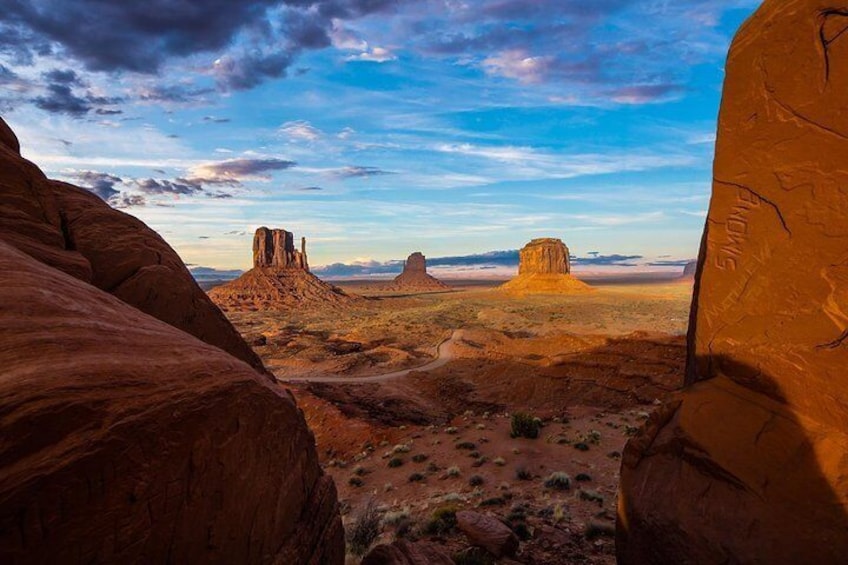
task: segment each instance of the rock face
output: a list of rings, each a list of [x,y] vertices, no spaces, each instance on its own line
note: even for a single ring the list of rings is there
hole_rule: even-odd
[[[301,251],[295,251],[293,233],[280,229],[270,229],[262,227],[255,232],[253,247],[254,267],[269,267],[281,269],[296,269],[309,271],[306,253],[306,238],[301,238]]]
[[[426,257],[420,252],[414,252],[409,256],[404,265],[403,272],[393,280],[392,287],[401,290],[444,290],[449,288],[447,285],[427,273],[426,268]]]
[[[457,523],[457,528],[463,532],[472,544],[482,547],[488,551],[497,558],[515,556],[519,546],[519,540],[509,527],[496,518],[471,511],[461,511],[456,513]]]
[[[223,311],[271,311],[292,309],[313,303],[320,303],[324,306],[331,305],[344,306],[358,299],[340,289],[321,280],[309,272],[306,254],[306,239],[301,239],[301,251],[294,250],[292,233],[285,230],[262,227],[256,230],[253,244],[254,268],[229,283],[213,288],[208,295]]]
[[[848,171],[843,164],[848,142],[848,10],[823,0],[767,0],[737,35],[730,52],[718,133],[713,192],[698,270],[691,319],[685,393],[657,413],[642,432],[628,444],[623,459],[617,547],[620,563],[840,563],[848,552],[848,362],[848,195]]]
[[[1,124],[0,135],[0,311],[0,428],[0,563],[277,563],[342,564],[344,547],[334,485],[320,470],[312,437],[292,398],[242,360],[131,303],[135,299],[152,312],[168,310],[171,300],[193,305],[193,287],[187,284],[166,289],[155,285],[177,281],[182,270],[172,270],[163,243],[152,231],[123,214],[112,215],[100,210],[104,205],[62,184],[49,182],[9,144]],[[148,261],[147,245],[164,256]],[[97,287],[117,281],[111,293]]]
[[[682,277],[688,279],[694,279],[697,271],[697,265],[698,265],[697,261],[690,261],[685,265],[683,270]]]
[[[20,157],[17,139],[5,123],[0,121],[0,238],[36,259],[106,291],[137,308],[232,354],[263,371],[261,361],[199,287],[177,254],[159,235],[137,219],[113,209],[92,193],[65,183],[48,180],[36,166]]]
[[[520,250],[519,275],[534,274],[571,274],[569,250],[560,239],[552,238],[541,238],[533,240]]]
[[[560,239],[552,238],[542,238],[533,240],[520,250],[519,276],[499,287],[503,291],[520,294],[548,294],[577,293],[591,291],[591,287],[571,275],[569,250]]]

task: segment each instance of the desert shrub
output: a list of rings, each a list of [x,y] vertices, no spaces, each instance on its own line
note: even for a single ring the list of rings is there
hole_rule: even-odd
[[[511,527],[512,530],[520,540],[525,541],[531,538],[532,534],[529,527],[525,521],[514,523]]]
[[[448,477],[455,478],[460,476],[461,472],[460,468],[457,466],[451,466],[446,470],[446,474]]]
[[[527,481],[532,480],[533,476],[531,472],[527,468],[523,466],[517,466],[515,472],[516,479],[521,480]]]
[[[480,502],[480,506],[502,506],[506,504],[506,500],[502,497],[492,497],[483,500]]]
[[[364,467],[360,465],[357,465],[353,470],[353,474],[357,476],[363,476],[368,473],[368,470]]]
[[[571,480],[569,475],[563,472],[552,472],[543,483],[546,488],[558,490],[570,490]]]
[[[480,452],[475,450],[469,453],[469,457],[476,459],[478,459],[482,457],[481,453]]]
[[[594,521],[590,521],[585,528],[584,534],[587,539],[592,540],[602,537],[607,537],[614,538],[616,532],[615,525],[610,523]]]
[[[361,487],[363,484],[363,480],[356,476],[354,476],[349,478],[348,484],[351,486],[357,487]]]
[[[439,535],[447,533],[454,529],[457,523],[456,517],[457,507],[453,505],[444,505],[435,509],[430,518],[425,524],[423,528],[423,532],[428,535]]]
[[[592,480],[591,476],[585,473],[579,473],[575,478],[576,481],[581,482],[588,482]]]
[[[441,469],[439,467],[436,463],[430,462],[427,466],[425,470],[430,473],[434,473]]]
[[[502,457],[496,457],[493,461],[494,464],[498,466],[505,466],[506,462],[504,458]]]
[[[581,500],[598,503],[599,506],[602,506],[604,502],[604,496],[596,491],[592,490],[581,490],[579,495]]]
[[[386,512],[383,516],[382,521],[383,526],[396,526],[404,520],[409,518],[410,514],[409,508],[403,508],[402,510]]]
[[[347,534],[348,547],[351,553],[358,556],[364,555],[381,533],[381,517],[376,503],[372,498],[360,510],[350,525]]]
[[[462,496],[458,493],[454,492],[455,493],[450,493],[443,496],[441,500],[444,503],[460,502],[464,500]]]
[[[425,454],[420,453],[412,456],[412,461],[418,463],[420,463],[426,461],[429,457],[429,456]]]
[[[396,454],[401,453],[408,453],[411,449],[408,445],[402,444],[398,444],[400,445],[395,445],[392,451],[392,452]]]
[[[457,443],[455,447],[458,449],[473,450],[476,448],[476,444],[472,442],[466,441],[461,442]]]
[[[579,442],[574,444],[574,448],[580,451],[587,451],[590,449],[588,444],[584,442]]]
[[[515,438],[520,437],[535,439],[539,437],[539,432],[541,425],[541,421],[528,414],[519,412],[512,415],[511,422],[511,437]]]
[[[418,482],[423,481],[425,477],[423,474],[416,472],[417,473],[412,473],[408,478],[409,483],[410,482]]]
[[[478,475],[474,475],[469,478],[469,482],[468,480],[470,486],[479,486],[483,484],[485,482],[482,476]]]
[[[402,459],[398,457],[394,457],[389,460],[387,465],[391,468],[395,468],[399,467],[403,465],[403,459]]]
[[[458,433],[458,428],[456,427],[451,426],[444,429],[444,432],[448,434],[454,435]]]

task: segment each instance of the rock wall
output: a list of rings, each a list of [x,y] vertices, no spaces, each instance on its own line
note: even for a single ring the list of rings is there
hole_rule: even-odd
[[[34,165],[20,158],[7,126],[0,123],[0,364],[0,563],[295,563],[340,565],[344,560],[344,543],[334,484],[321,472],[312,436],[291,396],[248,365],[214,344],[225,328],[244,343],[210,302],[195,298],[195,287],[182,280],[189,273],[163,241],[146,226],[67,185],[49,182]],[[168,318],[174,315],[195,334],[211,330],[203,342]],[[218,317],[203,312],[208,306]]]
[[[403,272],[393,280],[391,287],[400,290],[444,290],[449,288],[446,284],[427,273],[425,256],[420,252],[411,253],[405,262]]]
[[[844,164],[848,144],[848,7],[821,0],[767,0],[738,33],[730,52],[718,131],[712,200],[704,234],[690,324],[686,389],[676,401],[664,407],[626,448],[623,459],[617,547],[620,563],[840,563],[848,552],[848,347],[848,171]]]
[[[402,274],[426,274],[426,257],[420,252],[411,253],[404,264],[404,268]]]
[[[293,234],[283,229],[272,229],[261,227],[255,231],[253,247],[254,267],[264,268],[268,267],[282,269],[294,269],[308,271],[309,269],[306,254],[306,241],[305,237],[301,239],[301,251],[295,250]]]
[[[567,274],[571,273],[569,250],[560,239],[550,238],[542,238],[533,240],[520,250],[519,275],[530,274]]]

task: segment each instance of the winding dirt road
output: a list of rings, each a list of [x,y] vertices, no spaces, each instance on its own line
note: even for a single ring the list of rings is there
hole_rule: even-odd
[[[351,383],[367,383],[380,382],[403,377],[413,372],[426,372],[442,367],[454,359],[455,355],[453,349],[455,342],[462,338],[462,330],[454,330],[451,336],[443,341],[437,346],[435,359],[425,364],[416,367],[375,375],[356,377],[350,377],[336,376],[328,374],[304,377],[277,377],[278,382],[293,383],[291,384],[310,382]]]

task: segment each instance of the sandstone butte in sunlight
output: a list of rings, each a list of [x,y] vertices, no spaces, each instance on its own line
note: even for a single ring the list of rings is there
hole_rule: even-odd
[[[671,563],[845,563],[848,543],[848,342],[848,142],[848,4],[821,0],[768,0],[739,32],[730,51],[719,126],[713,192],[700,259],[690,329],[686,389],[677,399],[665,405],[627,446],[622,465],[617,550],[621,564]]]
[[[533,240],[520,250],[519,275],[498,288],[503,291],[518,294],[555,294],[587,292],[593,290],[590,286],[571,275],[569,250],[560,239],[550,238],[542,238]]]
[[[0,118],[0,334],[4,337],[0,355],[0,427],[0,563],[343,563],[344,545],[335,487],[320,469],[312,436],[290,394],[270,382],[260,361],[195,283],[175,252],[144,223],[113,209],[88,191],[47,179],[37,167],[20,156],[18,140]]]
[[[446,290],[450,288],[446,284],[427,273],[425,256],[420,252],[413,252],[407,259],[404,264],[403,272],[395,278],[389,286],[399,290],[430,291]]]
[[[211,290],[209,296],[223,311],[264,311],[285,310],[312,303],[319,303],[323,306],[332,305],[344,306],[353,302],[359,298],[321,280],[309,271],[306,252],[306,238],[301,238],[301,251],[295,250],[293,234],[285,230],[262,227],[255,232],[253,244],[253,268],[235,280]]]

